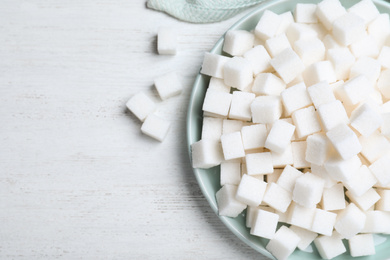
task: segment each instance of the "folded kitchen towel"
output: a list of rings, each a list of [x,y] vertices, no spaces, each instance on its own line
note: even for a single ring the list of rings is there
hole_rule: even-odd
[[[260,3],[264,0],[147,0],[147,7],[156,10],[165,12],[174,17],[181,20],[194,23],[209,23],[221,21],[229,18],[248,8]]]

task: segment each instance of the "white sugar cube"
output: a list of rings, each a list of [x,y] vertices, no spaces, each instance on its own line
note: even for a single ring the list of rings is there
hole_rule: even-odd
[[[248,150],[260,148],[264,147],[266,138],[267,138],[267,132],[266,125],[264,124],[253,124],[255,125],[246,126],[242,127],[241,131],[243,144],[245,150]]]
[[[353,13],[364,19],[365,25],[367,25],[372,21],[379,16],[379,12],[372,0],[361,0],[348,9],[348,12]]]
[[[386,69],[382,71],[381,72],[379,78],[377,82],[377,86],[380,91],[382,94],[386,99],[390,99],[390,69]]]
[[[159,54],[166,55],[175,55],[177,52],[177,32],[178,31],[173,28],[167,27],[162,27],[158,29],[157,42],[157,49]]]
[[[325,134],[321,133],[316,133],[318,134],[309,135],[306,140],[307,144],[305,160],[313,164],[319,165],[323,165],[329,155],[331,151],[332,147],[328,139]]]
[[[341,96],[343,101],[350,105],[355,105],[367,98],[368,95],[374,90],[371,83],[370,82],[367,78],[367,77],[363,75],[360,75],[350,79],[346,82],[340,87],[338,92]]]
[[[221,142],[224,156],[225,160],[227,160],[244,157],[245,153],[244,148],[242,142],[241,133],[237,131],[232,133],[224,134],[221,137]]]
[[[329,140],[341,157],[345,160],[349,159],[356,155],[361,151],[362,147],[356,135],[346,124],[341,124],[329,130],[326,134]]]
[[[351,193],[352,192],[348,190],[346,193],[347,197],[361,209],[361,210],[366,211],[370,209],[380,198],[379,194],[372,188],[369,189],[369,190],[362,195],[360,196],[356,196]]]
[[[220,185],[222,186],[226,184],[238,185],[240,183],[241,177],[241,164],[237,162],[229,162],[225,161],[221,163],[220,168]]]
[[[362,164],[358,156],[354,156],[351,158],[347,160],[342,159],[342,158],[337,155],[332,155],[324,164],[324,166],[328,173],[334,180],[338,181],[347,182],[352,176],[359,169]]]
[[[317,111],[323,127],[325,131],[328,131],[340,124],[348,124],[349,120],[347,114],[344,107],[340,101],[338,100],[319,106]]]
[[[388,154],[384,154],[383,156],[378,159],[373,163],[369,166],[369,168],[373,174],[374,174],[377,179],[379,184],[383,186],[384,186],[390,183],[390,175],[388,172],[388,170],[390,166],[390,155]]]
[[[291,82],[293,80],[304,71],[304,65],[302,61],[296,53],[291,49],[287,48],[274,57],[270,62],[272,66],[278,74],[284,81],[287,84]]]
[[[332,178],[328,173],[325,168],[324,165],[318,165],[311,163],[311,170],[312,174],[317,175],[317,176],[322,178],[325,181],[324,186],[325,188],[329,188],[334,186],[337,182],[337,181]]]
[[[156,115],[152,114],[146,118],[141,127],[141,131],[142,133],[151,137],[161,142],[163,141],[167,134],[169,130],[170,126],[170,122]]]
[[[304,251],[314,240],[318,235],[317,233],[295,226],[290,226],[290,229],[296,233],[301,239],[297,247],[301,250],[303,250]]]
[[[296,22],[301,23],[317,23],[318,21],[316,14],[316,11],[317,5],[313,4],[304,4],[298,3],[296,6],[294,13],[294,17]]]
[[[253,235],[266,238],[268,239],[272,239],[274,237],[276,230],[279,218],[279,215],[271,212],[259,209],[256,213],[250,232],[251,235]]]
[[[191,144],[192,158],[192,166],[195,168],[202,168],[207,169],[219,165],[223,161],[223,157],[222,148],[220,142],[210,139],[204,139]]]
[[[332,83],[337,81],[334,69],[331,62],[327,60],[325,61],[320,61],[312,64],[306,68],[302,75],[303,75],[304,80],[306,85],[309,86],[313,85],[322,81],[326,81],[328,83]]]
[[[292,150],[292,147],[291,142],[285,149],[282,153],[271,152],[273,167],[276,168],[283,168],[287,165],[291,165],[295,162],[294,161]]]
[[[390,113],[383,113],[382,115],[383,123],[381,127],[380,131],[382,135],[388,138],[390,137]]]
[[[252,86],[252,92],[256,94],[257,95],[280,95],[280,94],[286,87],[286,85],[283,80],[276,76],[272,73],[259,73],[255,78],[255,79]]]
[[[379,77],[381,69],[381,65],[379,61],[370,57],[360,57],[354,64],[351,68],[350,71],[350,78],[353,78],[360,75],[364,75],[373,85]]]
[[[371,172],[366,165],[362,165],[356,173],[346,182],[344,182],[344,185],[353,196],[357,197],[361,196],[365,193],[376,184],[377,180],[373,174]]]
[[[230,109],[229,114],[229,118],[241,120],[246,121],[251,121],[252,116],[251,113],[250,106],[256,96],[252,93],[250,93],[239,91],[234,91],[232,95],[232,100]]]
[[[282,104],[279,96],[259,96],[255,98],[251,105],[252,119],[253,124],[254,123],[264,123],[262,124],[272,123],[280,118],[282,113]]]
[[[306,40],[314,38],[318,36],[317,32],[307,24],[295,23],[291,23],[293,24],[290,24],[286,31],[286,35],[292,47],[296,41],[301,40]]]
[[[201,135],[201,139],[210,139],[220,141],[220,138],[222,134],[222,125],[223,119],[221,118],[207,117],[203,117],[202,131]]]
[[[154,80],[154,84],[156,88],[158,93],[162,100],[165,100],[171,97],[178,95],[182,92],[183,87],[180,81],[176,72],[172,72],[167,74],[166,74],[157,78]]]
[[[206,75],[222,79],[224,74],[223,72],[225,63],[230,60],[230,58],[220,55],[212,53],[205,53],[204,59],[203,60],[202,67],[200,72],[205,75]]]
[[[382,125],[383,121],[383,120],[380,114],[375,111],[371,106],[366,103],[364,103],[353,111],[350,117],[351,126],[355,129],[361,134],[366,137],[370,136],[376,130]]]
[[[281,23],[280,24],[277,32],[276,35],[279,35],[285,33],[288,27],[293,23],[294,23],[294,19],[293,15],[291,11],[287,11],[279,15],[281,19]]]
[[[272,127],[265,142],[265,147],[269,149],[273,152],[280,153],[284,152],[284,151],[290,143],[295,130],[295,126],[291,124],[281,120],[277,120],[277,121],[273,123]]]
[[[277,181],[277,184],[289,192],[293,192],[294,187],[296,179],[301,176],[303,175],[303,173],[295,168],[289,165],[287,165],[282,172]]]
[[[140,92],[134,95],[127,101],[126,106],[139,120],[143,122],[147,117],[149,115],[153,112],[154,112],[156,108],[156,104],[148,95],[143,92]]]
[[[358,208],[354,203],[350,203],[349,205],[338,214],[335,226],[336,231],[343,237],[347,239],[351,238],[357,234],[361,231],[362,231],[365,225],[366,217],[365,213]]]
[[[375,254],[375,248],[373,236],[372,234],[358,234],[348,240],[350,252],[352,257],[366,256]]]
[[[210,80],[208,87],[208,89],[210,89],[227,93],[231,93],[230,92],[231,87],[226,85],[224,82],[224,80],[219,78],[211,77]]]
[[[323,43],[319,38],[315,37],[308,39],[298,40],[294,42],[293,47],[294,51],[299,55],[304,65],[307,66],[311,65],[313,63],[324,60],[325,56],[325,47]]]
[[[312,225],[310,229],[312,231],[322,235],[331,236],[336,220],[337,214],[327,211],[320,209],[315,209],[315,212]]]
[[[326,34],[322,40],[326,49],[328,50],[330,49],[345,48],[345,47],[337,42],[331,34]]]
[[[237,217],[247,206],[246,204],[242,203],[235,198],[238,187],[235,185],[225,184],[221,189],[217,191],[216,195],[216,199],[218,207],[218,212],[220,216]]]
[[[314,107],[318,109],[320,105],[332,102],[336,100],[332,90],[329,85],[326,81],[322,81],[320,82],[315,84],[307,88],[307,90],[312,101],[313,101]]]
[[[316,14],[319,20],[328,30],[332,29],[333,22],[338,18],[346,14],[346,10],[345,9],[341,4],[339,0],[324,0],[317,5]]]
[[[241,57],[234,57],[227,61],[224,65],[223,72],[223,76],[225,84],[241,90],[245,89],[249,85],[253,82],[253,71],[251,63],[247,60]]]
[[[231,30],[227,31],[224,38],[223,51],[233,56],[241,56],[247,51],[253,47],[255,37],[254,34],[249,32],[245,30]]]
[[[321,131],[321,127],[319,118],[313,106],[308,106],[310,107],[299,109],[292,113],[292,119],[296,127],[296,131],[298,135],[299,138],[302,138],[314,133],[319,132]]]
[[[248,174],[249,175],[270,174],[274,171],[273,167],[271,154],[268,152],[263,152],[259,153],[247,154],[245,157]]]
[[[367,30],[368,34],[372,36],[373,36],[376,41],[379,48],[380,48],[385,44],[386,40],[390,34],[390,23],[389,14],[385,13],[382,13],[368,25]]]
[[[334,231],[331,236],[321,236],[317,237],[314,241],[314,243],[320,255],[323,259],[331,259],[342,254],[347,251],[342,241],[342,237],[335,231]]]
[[[315,208],[307,208],[300,205],[294,202],[292,202],[288,210],[287,223],[303,228],[310,230],[313,220],[315,213]]]
[[[328,188],[324,188],[323,195],[321,203],[321,208],[328,211],[333,210],[340,210],[345,208],[346,206],[345,200],[344,189],[343,185],[340,183]]]
[[[390,213],[388,212],[374,210],[372,211],[367,211],[366,214],[366,221],[363,229],[360,233],[384,233],[389,234],[390,232]]]
[[[316,175],[310,173],[306,173],[296,179],[293,191],[293,200],[300,205],[309,208],[313,208],[321,201],[324,184],[324,180]]]
[[[295,111],[299,109],[303,108],[312,104],[312,102],[306,88],[305,84],[302,82],[292,86],[281,92],[281,97],[284,107],[286,111],[287,115],[290,115]]]
[[[271,56],[274,57],[287,48],[292,48],[290,43],[285,33],[283,33],[271,38],[270,38],[267,40],[266,41],[264,46],[265,46]]]
[[[264,41],[275,36],[278,31],[280,25],[282,21],[282,18],[278,15],[269,10],[265,10],[262,16],[256,26],[254,31],[256,36]]]
[[[294,251],[300,241],[300,237],[297,235],[291,230],[285,226],[282,226],[275,234],[274,236],[267,245],[266,249],[270,252],[279,260],[284,260],[288,258]]]
[[[256,207],[257,206],[262,202],[263,198],[267,185],[267,183],[256,178],[248,175],[244,174],[241,179],[240,183],[238,187],[236,195],[236,199],[241,202],[250,206]]]
[[[317,36],[320,40],[324,40],[322,39],[330,32],[322,25],[324,24],[318,23],[311,23],[313,24],[308,24],[308,26],[316,32]]]
[[[328,49],[327,54],[327,59],[330,60],[334,68],[335,73],[337,81],[338,80],[344,80],[348,79],[350,69],[354,63],[356,59],[354,55],[352,54],[348,48],[331,48],[333,49]]]
[[[366,33],[365,28],[365,23],[364,19],[357,15],[352,13],[346,13],[335,20],[333,24],[333,36],[337,41],[345,46],[347,46],[357,41],[363,37]]]
[[[382,189],[377,189],[376,191],[380,196],[380,200],[376,203],[375,208],[376,210],[385,211],[389,212],[390,210],[390,190]]]
[[[210,89],[208,89],[205,96],[203,106],[202,108],[205,116],[223,117],[227,117],[231,103],[232,98],[232,94],[218,91]]]
[[[262,72],[269,71],[271,68],[271,63],[270,65],[271,58],[267,51],[263,45],[258,45],[253,48],[252,48],[243,54],[243,57],[249,61],[252,66],[252,68],[254,75],[258,75],[257,74]]]
[[[258,205],[260,206],[254,207],[249,206],[247,207],[246,216],[246,225],[249,229],[250,228],[252,227],[254,223],[253,223],[257,215],[257,211],[260,210],[266,211],[269,212],[275,213],[275,210],[268,206]]]
[[[292,198],[291,193],[280,186],[276,183],[272,182],[267,185],[267,189],[264,196],[263,201],[265,203],[276,210],[283,213],[286,212],[287,209],[291,202]]]
[[[296,168],[301,168],[310,167],[310,163],[305,160],[306,154],[307,142],[305,141],[300,141],[296,142],[292,142],[292,146],[293,158],[294,161],[293,166]]]
[[[379,54],[379,49],[374,37],[369,35],[367,35],[356,41],[349,46],[352,53],[356,58],[359,58],[364,56],[373,58],[377,58]]]

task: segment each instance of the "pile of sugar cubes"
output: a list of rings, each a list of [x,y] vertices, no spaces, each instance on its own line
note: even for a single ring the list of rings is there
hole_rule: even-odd
[[[297,248],[303,250],[313,243],[323,259],[330,259],[349,251],[353,257],[375,254],[374,233],[390,234],[390,23],[388,14],[380,14],[372,0],[363,0],[346,9],[338,0],[324,0],[318,4],[297,4],[293,11],[280,14],[267,10],[263,13],[254,31],[230,30],[225,35],[223,50],[227,55],[205,53],[201,73],[211,77],[204,99],[201,140],[192,144],[192,163],[194,168],[208,168],[220,165],[220,190],[215,194],[220,216],[236,217],[246,209],[246,224],[252,235],[270,239],[266,247],[277,259],[286,259]],[[285,223],[278,229],[278,223]]]
[[[138,92],[131,97],[126,104],[127,108],[143,123],[141,127],[141,132],[161,142],[163,141],[169,130],[170,126],[170,122],[162,118],[154,113],[158,105],[144,92]],[[158,77],[154,81],[154,85],[160,97],[163,101],[169,98],[181,94],[183,87],[176,72],[170,72]],[[157,46],[158,53],[162,55],[175,55],[177,51],[177,37],[176,30],[171,27],[160,27],[157,37],[158,41]]]

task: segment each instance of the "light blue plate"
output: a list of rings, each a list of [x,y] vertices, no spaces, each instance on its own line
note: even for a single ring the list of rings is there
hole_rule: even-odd
[[[202,109],[203,101],[210,77],[199,74],[194,84],[188,110],[187,121],[187,140],[189,153],[191,158],[191,144],[200,140],[203,116]],[[260,4],[258,8],[253,11],[234,24],[230,29],[241,29],[250,31],[254,29],[264,10],[268,9],[276,13],[280,14],[287,11],[293,11],[297,3],[318,3],[320,0],[311,1],[307,0],[271,0]],[[219,216],[222,222],[241,240],[260,253],[270,258],[275,259],[265,248],[268,240],[250,235],[249,230],[245,224],[245,217],[241,215],[234,219],[229,217]],[[193,169],[195,176],[204,195],[215,213],[218,214],[218,210],[216,201],[215,194],[220,188],[219,166],[209,169]],[[390,259],[390,238],[385,242],[377,246],[375,256],[354,258],[350,256],[348,252],[334,259],[339,260],[343,259],[376,260],[386,260]],[[289,258],[294,260],[315,259],[322,259],[317,252],[309,253],[297,250]],[[373,0],[381,13],[390,13],[390,5],[387,1]],[[222,54],[222,48],[224,39],[222,35],[210,53]],[[347,8],[358,1],[341,0],[341,3]]]

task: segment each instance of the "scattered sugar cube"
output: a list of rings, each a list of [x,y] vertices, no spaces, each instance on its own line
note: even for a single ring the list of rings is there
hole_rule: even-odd
[[[323,195],[321,203],[321,208],[328,211],[335,210],[340,210],[345,208],[346,206],[345,200],[344,189],[343,185],[340,183],[338,183],[329,188],[324,188]]]
[[[331,48],[333,49],[328,49],[327,54],[327,59],[330,60],[333,65],[337,81],[338,80],[345,80],[349,78],[349,74],[350,70],[354,63],[356,59],[355,57],[348,48]]]
[[[250,121],[252,117],[250,107],[251,104],[255,98],[255,94],[239,91],[234,91],[232,95],[232,100],[230,109],[229,114],[229,118],[241,120],[246,121]]]
[[[320,22],[329,30],[331,30],[333,26],[334,21],[345,14],[346,14],[346,10],[345,9],[341,4],[339,0],[325,0],[323,1],[322,1],[317,5],[316,14]]]
[[[222,216],[232,217],[234,218],[238,216],[247,206],[246,204],[242,203],[235,198],[238,187],[235,185],[225,184],[221,189],[217,191],[216,195],[216,199],[218,207],[219,215]]]
[[[283,153],[284,151],[290,143],[295,130],[295,126],[291,124],[281,120],[277,120],[277,121],[273,123],[272,127],[265,142],[265,147],[269,149],[273,152],[279,153]]]
[[[271,212],[259,209],[258,211],[257,209],[256,215],[251,228],[250,230],[250,234],[253,235],[266,238],[268,239],[272,239],[274,237],[276,230],[279,218],[279,215]]]
[[[257,95],[274,95],[278,96],[286,87],[286,85],[283,80],[276,76],[272,73],[259,73],[255,78],[255,79],[252,86],[252,92],[256,94]]]
[[[325,56],[325,47],[323,43],[319,38],[315,37],[308,39],[298,40],[294,43],[293,48],[294,46],[294,51],[299,55],[304,65],[307,66],[311,65],[313,63],[318,62],[324,60]]]
[[[314,240],[318,235],[317,233],[295,226],[290,226],[290,229],[296,233],[301,239],[297,247],[301,250],[303,250],[304,251]]]
[[[246,216],[246,226],[249,228],[251,228],[256,217],[258,209],[259,210],[263,210],[269,212],[275,213],[274,209],[268,206],[259,205],[258,207],[253,207],[249,206],[247,207]]]
[[[143,92],[140,92],[134,95],[127,101],[126,106],[139,120],[143,122],[147,117],[149,115],[156,110],[156,103],[147,95]]]
[[[254,177],[244,174],[241,179],[240,183],[237,190],[236,197],[237,200],[243,203],[254,207],[259,206],[263,199],[263,198],[267,185],[265,182],[258,179]]]
[[[336,220],[337,214],[327,211],[320,209],[315,209],[315,212],[312,225],[310,230],[317,233],[322,235],[331,236]]]
[[[324,130],[328,131],[340,124],[347,124],[349,123],[349,119],[346,111],[340,100],[338,100],[325,104],[323,104],[319,106],[317,111]]]
[[[359,234],[349,239],[348,241],[350,252],[352,257],[366,256],[375,254],[375,249],[374,240],[372,234]]]
[[[329,155],[331,151],[332,147],[328,139],[325,134],[321,133],[316,133],[318,134],[309,135],[306,140],[307,144],[305,160],[313,164],[319,165],[323,165]]]
[[[311,170],[312,174],[316,175],[324,180],[324,188],[329,188],[334,186],[337,182],[337,181],[331,178],[331,177],[326,170],[324,166],[325,165],[318,165],[311,163]]]
[[[345,48],[345,47],[337,42],[331,34],[326,34],[322,40],[326,49],[328,50],[330,49]]]
[[[348,190],[346,193],[346,194],[350,200],[351,201],[357,205],[361,210],[366,211],[370,209],[380,198],[379,194],[372,188],[369,189],[369,190],[362,195],[360,196],[356,196],[351,193],[352,192]]]
[[[362,146],[362,149],[361,154],[371,163],[373,163],[377,160],[383,155],[389,152],[390,150],[390,143],[388,139],[382,135],[377,132],[376,132],[368,137],[364,137],[364,136],[359,137],[359,140]]]
[[[334,69],[331,62],[327,60],[326,61],[322,61],[316,62],[307,67],[303,73],[303,77],[306,85],[309,86],[313,85],[322,81],[326,81],[328,83],[333,83],[337,81]]]
[[[301,40],[307,40],[313,38],[318,37],[318,35],[316,31],[308,25],[306,24],[297,23],[294,23],[290,24],[286,31],[286,35],[292,47],[296,41]]]
[[[202,168],[207,169],[219,165],[223,161],[223,157],[222,148],[220,142],[210,139],[204,139],[191,144],[192,158],[192,164],[193,168]]]
[[[226,184],[238,185],[240,183],[241,177],[241,164],[237,162],[231,162],[223,161],[225,162],[221,162],[220,169],[220,185],[222,186]]]
[[[357,234],[361,231],[362,231],[365,225],[366,218],[366,214],[357,207],[354,203],[350,203],[349,205],[338,214],[335,226],[336,231],[343,237],[347,239],[351,238]]]
[[[390,213],[388,212],[381,211],[375,210],[371,210],[373,211],[367,211],[366,214],[366,221],[363,229],[360,233],[384,233],[389,234],[390,232]]]
[[[390,23],[389,14],[385,13],[382,13],[369,24],[368,23],[367,31],[369,35],[373,36],[376,41],[379,48],[380,48],[385,44],[386,40],[390,34]]]
[[[311,226],[312,225],[315,212],[315,208],[307,208],[300,205],[294,202],[292,202],[288,210],[287,223],[303,228],[310,230]]]
[[[293,112],[292,115],[292,119],[296,127],[296,131],[298,135],[299,138],[302,138],[314,133],[319,132],[321,131],[321,127],[319,119],[314,107],[312,106],[308,106],[310,107],[300,109]]]
[[[349,159],[355,155],[356,155],[363,149],[356,135],[346,124],[341,124],[329,130],[326,134],[329,140],[341,157],[345,160]]]
[[[382,189],[378,189],[376,190],[380,197],[380,200],[376,203],[375,208],[376,210],[385,211],[389,212],[390,210],[390,190]]]
[[[222,79],[224,74],[223,72],[225,63],[231,59],[229,58],[221,55],[210,53],[205,53],[205,54],[200,72],[205,75],[206,75]]]
[[[223,119],[221,118],[207,117],[203,117],[202,131],[201,135],[201,139],[210,139],[214,140],[219,141],[222,134],[222,125]]]
[[[258,153],[248,154],[245,156],[248,175],[270,174],[274,171],[273,167],[271,154],[268,152],[260,152],[262,153]]]
[[[254,34],[249,32],[245,30],[230,30],[228,31],[227,31],[224,38],[223,51],[233,56],[242,56],[245,52],[249,50],[253,47],[255,38]]]
[[[303,173],[295,168],[289,165],[287,165],[284,169],[279,177],[276,182],[279,186],[283,188],[289,192],[293,192],[294,187],[296,179],[301,176],[303,175]]]
[[[296,6],[294,13],[294,17],[296,22],[299,23],[317,23],[318,21],[316,14],[317,5],[315,4],[304,4],[298,3]]]
[[[288,48],[292,49],[291,45],[285,33],[283,33],[271,38],[267,39],[264,46],[272,57],[274,57],[276,56],[284,50]]]
[[[320,105],[332,102],[336,100],[332,90],[329,85],[326,81],[322,81],[320,82],[315,84],[307,88],[307,90],[312,101],[313,101],[314,107],[318,109]]]
[[[221,135],[221,140],[223,152],[225,160],[227,160],[244,157],[245,153],[244,148],[242,142],[241,133],[239,131],[231,133]]]
[[[356,77],[360,75],[364,75],[373,85],[379,77],[380,75],[381,69],[381,65],[379,61],[370,57],[360,57],[354,64],[351,68],[350,71],[350,78],[352,78]]]
[[[297,142],[292,142],[292,146],[293,158],[294,161],[293,166],[296,168],[303,168],[310,167],[310,163],[305,160],[306,154],[307,141],[299,141]]]
[[[177,52],[177,32],[174,28],[166,27],[162,27],[158,29],[157,41],[157,45],[158,53],[164,55],[175,55]]]
[[[157,78],[154,80],[154,84],[156,88],[158,93],[162,100],[165,100],[169,98],[180,94],[181,93],[183,88],[181,83],[175,71],[170,73],[166,74]]]
[[[308,26],[316,32],[317,36],[320,40],[324,40],[322,39],[330,32],[322,25],[324,24],[318,23],[311,23],[313,24],[308,24]]]
[[[364,19],[357,15],[353,13],[346,13],[335,20],[333,24],[333,36],[337,41],[345,46],[347,46],[357,41],[362,38],[366,34],[365,27],[365,23]]]
[[[270,62],[272,66],[279,75],[284,81],[287,84],[291,82],[293,80],[304,71],[304,65],[302,61],[296,53],[291,49],[287,48],[274,57]]]
[[[163,141],[169,130],[170,126],[170,122],[157,116],[158,115],[150,114],[145,120],[141,127],[141,131],[142,133],[151,137],[161,142]]]
[[[335,180],[338,181],[346,182],[351,179],[351,178],[360,167],[362,164],[358,156],[354,156],[349,159],[345,160],[340,157],[338,156],[340,155],[332,155],[324,164],[324,166],[329,175]]]
[[[287,211],[287,209],[291,202],[292,198],[291,193],[280,186],[276,183],[272,182],[268,184],[263,200],[266,204],[278,211],[283,213]]]
[[[389,154],[385,154],[382,156],[369,166],[370,171],[374,174],[377,179],[379,184],[383,186],[384,186],[390,183],[390,175],[388,172],[388,170],[390,166],[390,156]]]
[[[281,102],[280,97],[276,96],[259,96],[255,98],[251,105],[252,119],[253,124],[254,123],[264,123],[262,124],[272,123],[280,118],[282,113],[282,106]]]
[[[338,93],[342,96],[342,100],[346,102],[351,105],[355,105],[367,98],[368,95],[374,90],[371,83],[369,81],[366,76],[362,75],[360,75],[350,79],[342,85],[339,89]]]
[[[281,92],[281,98],[285,109],[288,116],[292,114],[293,112],[297,110],[308,106],[312,104],[312,102],[306,88],[305,84],[302,82],[292,86]]]
[[[342,241],[342,237],[335,231],[334,231],[331,236],[321,236],[317,237],[314,241],[314,243],[320,255],[323,259],[331,259],[342,254],[347,251]]]
[[[225,84],[236,88],[242,90],[252,83],[253,79],[253,72],[251,63],[247,60],[241,57],[234,57],[227,61],[224,65],[223,72],[223,76]]]
[[[381,72],[379,78],[377,82],[377,86],[380,91],[382,94],[386,99],[390,99],[390,69],[386,69],[382,71]]]
[[[356,41],[349,46],[352,53],[356,58],[359,58],[364,56],[373,58],[377,58],[379,54],[379,49],[374,37],[369,35],[367,35]]]
[[[264,147],[268,132],[267,134],[266,124],[253,124],[255,125],[246,126],[242,127],[241,132],[244,149],[247,150],[255,149]]]
[[[351,13],[355,14],[364,19],[365,25],[367,25],[372,21],[379,16],[379,12],[372,0],[361,0],[348,9],[348,12]]]
[[[366,165],[362,165],[359,169],[348,181],[344,183],[344,185],[353,196],[357,197],[361,196],[365,193],[376,184],[377,180],[373,174],[371,172]]]
[[[214,90],[208,89],[205,96],[202,109],[203,109],[205,117],[206,116],[223,117],[227,117],[231,103],[232,98],[232,94],[228,93],[221,92]]]
[[[243,57],[249,61],[252,66],[252,69],[255,76],[259,73],[269,71],[271,68],[271,63],[270,65],[271,58],[267,51],[263,45],[258,45],[253,48],[252,48],[243,54]]]
[[[225,84],[223,79],[215,78],[216,77],[211,77],[210,80],[208,87],[208,89],[210,89],[227,93],[230,93],[231,87]]]
[[[383,121],[381,115],[376,112],[371,106],[366,103],[364,103],[352,112],[350,119],[351,123],[351,126],[355,129],[361,134],[366,137],[370,136],[376,130],[382,125]]]
[[[321,200],[323,190],[324,186],[324,180],[316,175],[310,173],[306,173],[296,179],[293,191],[293,195],[292,199],[298,204],[307,208],[314,208]]]
[[[279,35],[285,33],[288,27],[293,23],[294,23],[294,19],[293,15],[291,11],[287,11],[279,15],[280,19],[281,17],[281,22],[280,24],[277,32],[276,35]]]
[[[279,260],[286,259],[292,254],[299,243],[300,241],[300,237],[287,227],[283,226],[279,228],[279,229],[275,234],[274,236],[269,242],[266,247],[267,250],[272,254]]]
[[[287,165],[292,165],[294,162],[291,142],[285,149],[282,153],[271,152],[273,167],[276,168],[283,168]]]
[[[254,31],[256,36],[264,41],[275,36],[278,31],[280,25],[282,21],[282,18],[278,15],[269,10],[265,10],[262,16],[256,26]]]

